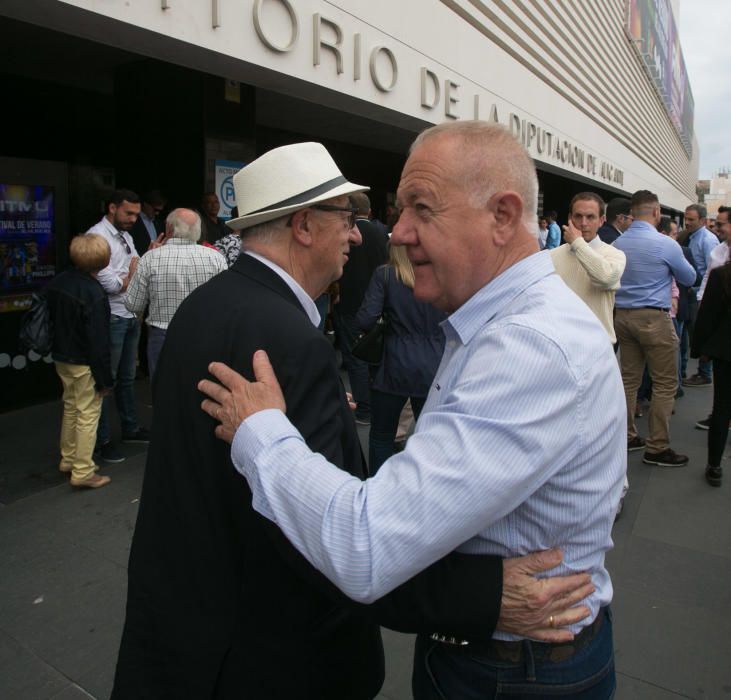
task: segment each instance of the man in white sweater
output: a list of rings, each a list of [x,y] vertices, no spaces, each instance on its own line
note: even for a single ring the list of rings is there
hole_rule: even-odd
[[[627,261],[623,252],[601,241],[596,233],[604,221],[605,202],[594,192],[583,192],[574,196],[570,205],[569,224],[563,227],[565,244],[550,252],[557,272],[564,281],[589,307],[599,319],[607,332],[611,343],[616,343],[613,321],[614,298]]]
[[[583,192],[574,196],[570,205],[569,224],[563,227],[565,244],[550,251],[556,271],[570,289],[576,293],[596,315],[607,332],[611,344],[616,343],[613,319],[615,292],[619,288],[626,261],[624,253],[601,240],[597,234],[605,219],[605,204],[600,196],[592,192]],[[616,518],[621,514],[629,484],[626,476]]]

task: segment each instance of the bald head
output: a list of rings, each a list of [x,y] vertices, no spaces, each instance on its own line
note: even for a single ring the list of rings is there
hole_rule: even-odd
[[[168,216],[166,220],[166,233],[168,237],[177,238],[188,240],[195,242],[199,240],[201,235],[201,221],[199,215],[191,209],[179,208],[173,210]]]
[[[392,232],[391,244],[405,245],[415,271],[415,297],[451,313],[509,267],[538,251],[536,218],[537,180],[532,160],[506,129],[483,122],[460,122],[431,128],[418,137],[405,164],[397,194],[401,215]]]
[[[453,140],[458,155],[452,166],[455,183],[471,193],[473,206],[482,206],[497,191],[513,191],[519,195],[523,203],[523,222],[531,233],[537,233],[536,217],[538,193],[538,183],[533,160],[522,146],[505,127],[482,121],[460,121],[440,124],[424,131],[415,140],[411,148],[411,152],[431,139],[442,138]]]

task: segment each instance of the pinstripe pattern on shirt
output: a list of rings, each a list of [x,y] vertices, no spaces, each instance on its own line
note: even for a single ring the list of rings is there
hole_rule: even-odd
[[[344,474],[310,451],[280,411],[265,411],[249,417],[236,432],[231,458],[252,487],[254,508],[277,523],[297,548],[351,598],[368,601],[378,598],[454,548],[473,554],[492,553],[508,557],[557,546],[564,550],[564,563],[550,574],[590,571],[596,590],[586,601],[593,614],[575,629],[592,621],[599,608],[612,600],[611,580],[604,566],[604,553],[612,546],[611,529],[626,470],[626,426],[624,394],[618,367],[602,326],[587,307],[579,303],[554,272],[548,251],[527,257],[490,282],[444,322],[446,349],[421,417],[405,451],[389,459],[374,478],[364,482]]]

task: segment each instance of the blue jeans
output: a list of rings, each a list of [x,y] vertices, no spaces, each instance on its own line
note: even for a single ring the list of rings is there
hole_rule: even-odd
[[[133,433],[138,429],[134,388],[136,369],[137,349],[140,332],[140,324],[137,318],[129,318],[111,315],[110,331],[111,371],[115,380],[114,397],[120,418],[123,435]],[[97,432],[97,447],[105,444],[111,440],[110,415],[112,397],[108,394],[103,401],[101,415]]]
[[[415,700],[523,700],[548,696],[554,700],[610,700],[614,695],[616,684],[614,665],[611,613],[606,607],[599,614],[605,616],[595,637],[565,660],[555,661],[546,658],[546,651],[555,646],[526,640],[524,644],[524,660],[519,663],[498,660],[477,649],[444,644],[430,639],[425,635],[419,635],[416,643],[413,677],[413,691]]]
[[[148,366],[150,379],[152,382],[156,369],[159,356],[163,346],[167,330],[148,325],[148,336],[147,350]]]
[[[371,426],[369,436],[369,475],[374,475],[380,467],[395,451],[394,443],[397,431],[400,414],[406,402],[410,397],[414,417],[417,421],[425,402],[425,397],[413,397],[401,396],[371,389]]]
[[[705,361],[699,360],[698,365],[698,373],[702,376],[707,379],[711,379],[713,370],[713,361],[711,360]]]
[[[368,364],[356,358],[350,353],[359,330],[355,323],[355,317],[342,314],[336,305],[333,310],[333,320],[343,360],[343,364],[348,374],[353,399],[357,405],[355,412],[356,417],[368,417],[370,413],[369,368]]]

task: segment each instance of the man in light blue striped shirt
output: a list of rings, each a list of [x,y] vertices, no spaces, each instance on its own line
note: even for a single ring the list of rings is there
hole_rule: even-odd
[[[445,324],[446,350],[415,432],[404,451],[388,460],[375,477],[361,483],[310,451],[284,415],[277,382],[263,352],[255,356],[256,383],[249,383],[221,364],[213,363],[210,371],[232,391],[204,380],[199,388],[216,401],[204,401],[204,409],[221,422],[216,434],[232,442],[232,460],[251,485],[254,508],[280,527],[304,556],[353,599],[375,600],[451,550],[508,557],[561,545],[565,561],[552,574],[589,571],[595,590],[583,601],[593,614],[570,627],[577,637],[569,644],[537,643],[497,632],[490,642],[418,637],[414,673],[415,698],[462,697],[477,687],[489,698],[498,685],[538,696],[571,697],[583,691],[598,699],[611,697],[615,688],[610,605],[613,586],[603,563],[626,469],[624,396],[617,364],[601,324],[556,275],[548,252],[537,253],[536,226],[537,181],[532,160],[506,129],[481,122],[460,122],[431,128],[417,138],[403,172],[397,196],[402,212],[391,243],[406,246],[415,271],[415,296],[451,313]]]

